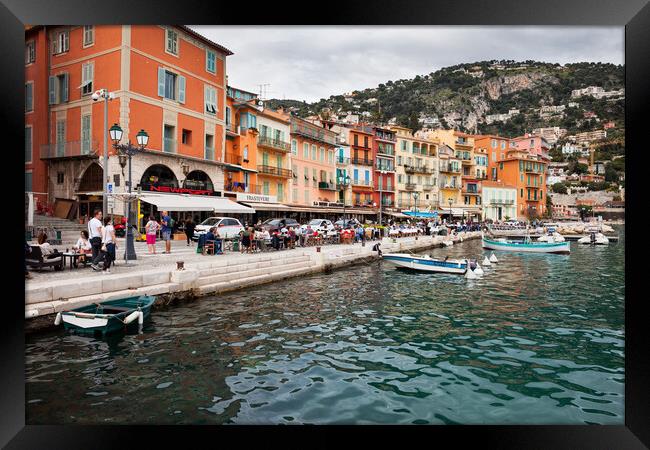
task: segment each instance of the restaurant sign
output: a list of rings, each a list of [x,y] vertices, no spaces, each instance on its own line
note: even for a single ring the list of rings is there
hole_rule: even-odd
[[[142,190],[156,192],[175,193],[184,194],[199,195],[203,195],[214,196],[219,195],[216,191],[210,190],[192,189],[186,188],[182,188],[167,186],[156,186],[152,184],[141,184],[140,186]]]
[[[266,195],[246,193],[237,193],[237,201],[251,202],[270,203],[277,203],[277,196]]]

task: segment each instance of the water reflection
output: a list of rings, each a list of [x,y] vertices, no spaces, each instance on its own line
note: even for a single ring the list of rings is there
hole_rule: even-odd
[[[204,299],[184,306],[154,312],[143,334],[124,336],[105,341],[57,333],[27,339],[27,423],[545,423],[623,423],[624,335],[623,331],[624,239],[606,248],[572,247],[572,255],[498,254],[500,262],[486,271],[485,277],[470,281],[458,276],[435,276],[401,272],[382,262],[360,265],[326,275],[317,275]],[[477,240],[428,252],[435,256],[484,258]]]

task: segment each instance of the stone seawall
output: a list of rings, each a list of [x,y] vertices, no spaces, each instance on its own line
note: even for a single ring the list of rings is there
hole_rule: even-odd
[[[25,294],[26,332],[53,326],[54,315],[58,312],[125,296],[142,295],[156,295],[155,306],[165,306],[177,302],[244,288],[303,275],[336,269],[362,261],[368,261],[379,258],[372,248],[377,241],[370,241],[365,244],[320,246],[320,252],[314,247],[246,255],[235,254],[222,257],[199,257],[198,262],[185,262],[185,270],[178,270],[173,266],[149,270],[142,270],[121,274],[81,276],[77,278],[27,284]],[[442,241],[450,238],[441,236],[421,236],[393,239],[385,238],[380,242],[383,253],[413,251],[442,246]],[[465,232],[453,237],[454,241],[480,238],[480,232]]]

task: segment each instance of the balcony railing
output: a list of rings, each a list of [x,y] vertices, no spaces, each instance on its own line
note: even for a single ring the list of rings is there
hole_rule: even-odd
[[[336,145],[336,134],[332,132],[327,130],[321,129],[315,126],[310,127],[310,126],[292,121],[291,126],[291,133],[303,136],[307,138],[328,144],[332,145]]]
[[[382,164],[378,163],[376,166],[376,170],[380,171],[395,172],[395,167],[391,164]]]
[[[389,134],[381,132],[379,132],[379,131],[375,133],[375,138],[378,139],[392,142],[396,142],[397,139],[395,134]]]
[[[468,195],[480,195],[481,193],[481,188],[473,189],[471,189],[463,188],[462,191],[463,194]]]
[[[272,166],[262,165],[257,166],[258,173],[288,178],[290,178],[293,176],[293,172],[288,169],[284,169]]]
[[[352,179],[351,181],[351,185],[356,186],[368,186],[368,187],[372,186],[372,184],[371,180],[359,179]]]
[[[394,201],[390,198],[383,197],[381,202],[382,206],[387,207],[391,207],[394,205]]]
[[[395,154],[394,148],[390,147],[378,146],[377,153],[380,154],[391,156],[394,156]]]
[[[414,183],[406,183],[405,185],[405,189],[409,191],[415,190],[416,188],[416,184]]]
[[[406,173],[432,173],[433,171],[432,169],[425,165],[416,165],[404,164],[404,168]]]
[[[258,146],[263,147],[270,148],[274,150],[283,152],[287,152],[287,153],[291,151],[291,145],[290,143],[275,139],[268,136],[262,135],[258,135]]]
[[[512,205],[514,204],[514,200],[512,199],[493,199],[488,203],[498,205]]]
[[[385,192],[393,192],[396,190],[395,189],[394,185],[390,184],[392,185],[387,184],[385,185],[378,183],[376,183],[374,187],[375,190]]]
[[[335,160],[336,164],[339,165],[346,165],[350,164],[350,158],[342,157],[337,157]]]
[[[441,164],[439,170],[442,172],[456,173],[460,173],[461,171],[460,167],[451,165],[443,164]]]
[[[373,205],[373,201],[371,200],[358,200],[360,201],[354,200],[353,202],[353,206],[358,207],[372,207]]]
[[[78,141],[62,142],[51,144],[41,145],[40,150],[40,159],[71,158],[80,158],[78,157],[94,158],[98,157],[98,142],[94,140],[92,141]]]
[[[318,187],[319,189],[328,190],[337,190],[337,188],[335,184],[330,182],[321,181],[318,183]]]
[[[429,183],[425,183],[424,185],[423,183],[423,190],[431,190],[436,186],[434,185]]]
[[[206,147],[205,148],[205,159],[207,160],[211,160],[211,161],[215,160],[215,153],[214,148]]]
[[[163,143],[163,151],[166,153],[176,153],[177,141],[173,139],[169,138],[164,138]]]
[[[352,158],[351,163],[351,164],[362,165],[367,165],[371,166],[373,165],[373,161],[374,160],[370,159]]]
[[[239,165],[243,164],[242,163],[242,158],[241,156],[234,153],[226,152],[225,155],[224,162],[228,164]]]

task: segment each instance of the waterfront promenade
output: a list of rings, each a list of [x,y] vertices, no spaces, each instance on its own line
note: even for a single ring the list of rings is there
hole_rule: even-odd
[[[57,312],[128,295],[157,295],[156,304],[167,304],[177,300],[219,293],[335,268],[378,257],[372,248],[377,241],[368,241],[364,247],[361,243],[322,246],[319,253],[315,247],[250,254],[234,252],[214,256],[197,254],[195,246],[187,247],[184,242],[175,241],[170,254],[148,255],[144,243],[136,243],[138,260],[129,262],[129,267],[120,259],[108,275],[88,268],[72,269],[68,266],[61,272],[45,271],[33,274],[33,279],[26,280],[25,299],[25,315],[28,327],[32,324],[38,329],[35,318],[45,318]],[[385,238],[380,242],[383,253],[390,252],[414,251],[443,245],[442,241],[451,238],[440,236],[418,236],[393,239]],[[480,232],[463,232],[453,237],[455,241],[480,238]],[[184,261],[184,270],[177,270],[177,261]],[[118,242],[118,255],[122,254],[124,242]]]

